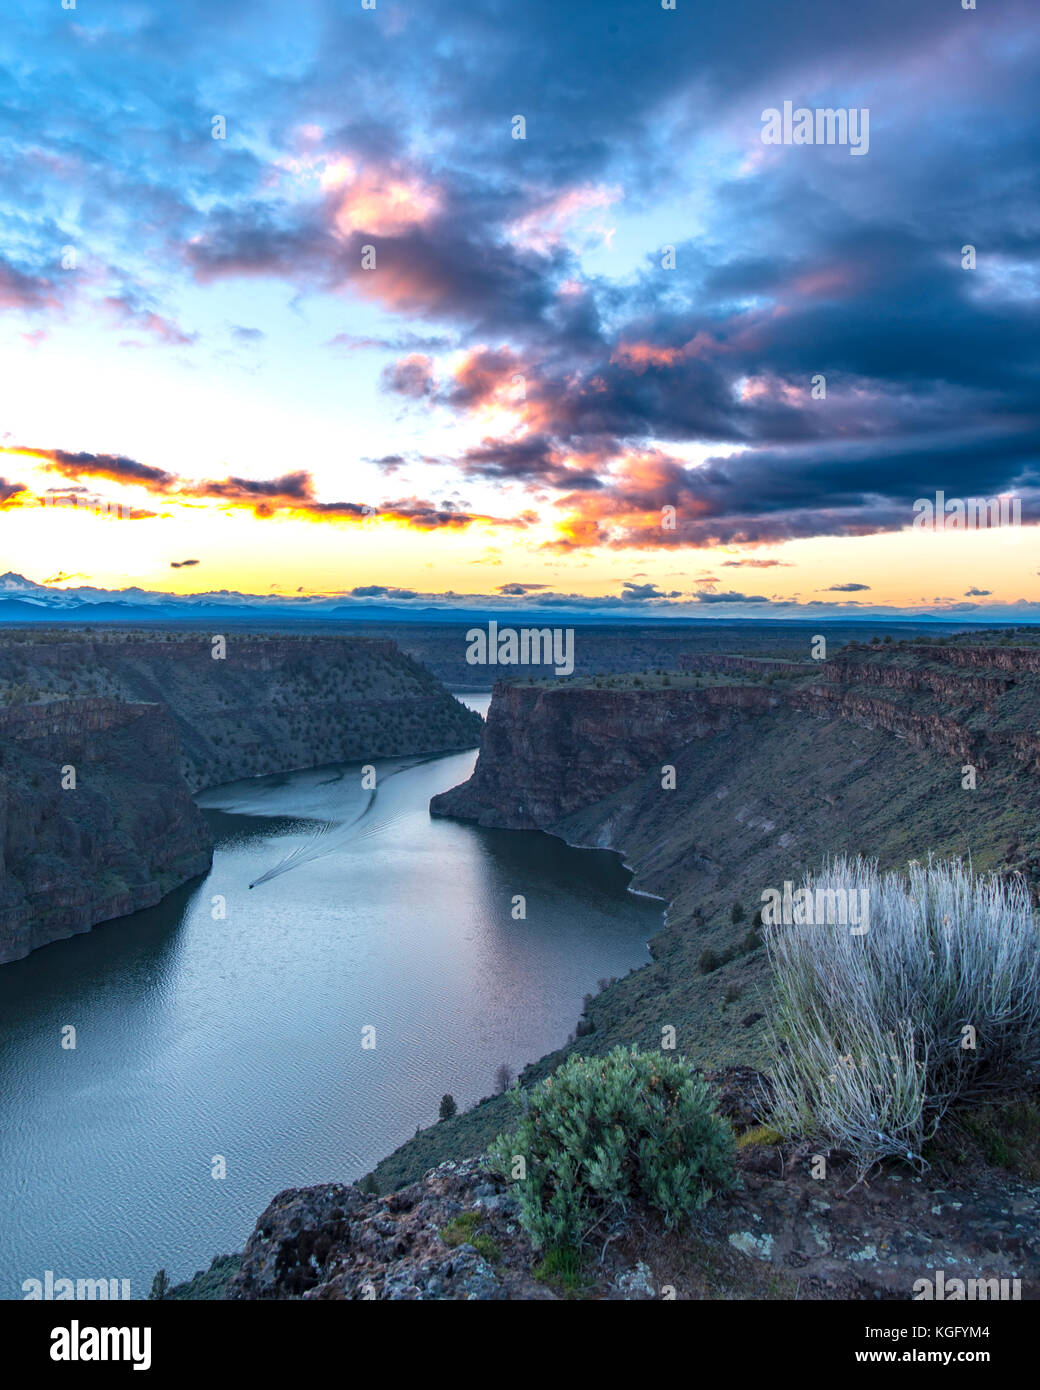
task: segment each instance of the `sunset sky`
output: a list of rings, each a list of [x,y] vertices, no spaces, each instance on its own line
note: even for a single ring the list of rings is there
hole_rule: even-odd
[[[433,0],[176,0],[7,0],[0,37],[2,67],[0,569],[66,588],[382,597],[409,603],[507,600],[722,617],[895,611],[1040,617],[1040,197],[1040,14],[1034,0],[876,0],[871,4],[659,1]],[[796,107],[869,108],[870,149],[762,143],[762,112],[790,100]],[[1023,527],[936,535],[912,528],[915,499],[1017,496]],[[125,519],[40,505],[45,496],[121,503]]]

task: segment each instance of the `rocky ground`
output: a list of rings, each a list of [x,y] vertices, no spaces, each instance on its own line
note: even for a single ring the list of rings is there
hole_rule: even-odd
[[[988,1165],[977,1155],[957,1173],[940,1164],[924,1175],[892,1167],[858,1184],[842,1163],[829,1164],[825,1178],[812,1176],[812,1155],[754,1140],[752,1101],[758,1078],[746,1067],[717,1075],[721,1109],[746,1136],[739,1156],[740,1182],[734,1193],[716,1198],[681,1231],[668,1232],[655,1212],[638,1208],[586,1252],[580,1271],[565,1276],[533,1250],[518,1221],[516,1202],[507,1185],[478,1158],[443,1163],[417,1183],[380,1198],[353,1186],[331,1184],[279,1192],[258,1222],[224,1297],[234,1299],[516,1300],[578,1298],[605,1300],[746,1298],[751,1299],[911,1299],[915,1281],[934,1277],[1020,1279],[1023,1299],[1040,1297],[1040,1184]]]

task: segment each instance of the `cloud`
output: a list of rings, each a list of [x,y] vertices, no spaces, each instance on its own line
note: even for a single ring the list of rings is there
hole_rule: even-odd
[[[722,562],[722,567],[746,567],[760,569],[776,567],[792,567],[791,563],[775,559],[743,559],[739,560],[731,560]]]
[[[971,587],[965,593],[964,597],[977,597],[990,596],[993,592],[975,587]]]
[[[523,583],[513,582],[497,586],[496,592],[506,596],[521,596],[548,589],[548,585],[541,583]]]
[[[0,476],[0,508],[4,507],[27,495],[25,485],[11,482]]]
[[[43,468],[73,479],[98,478],[125,485],[141,487],[172,504],[208,501],[249,510],[256,519],[265,520],[277,517],[313,522],[364,522],[372,518],[427,532],[443,529],[460,531],[477,524],[509,528],[524,528],[532,524],[532,516],[500,517],[466,510],[450,500],[440,503],[414,497],[396,499],[377,506],[346,501],[326,502],[315,497],[313,476],[305,470],[297,470],[274,479],[255,479],[233,476],[223,479],[193,480],[120,456],[22,446],[0,446],[0,451],[33,459]],[[155,515],[140,511],[139,517]]]
[[[831,585],[824,591],[829,592],[855,592],[869,590],[871,586],[866,584],[853,582]]]
[[[634,601],[641,602],[651,600],[671,599],[681,597],[680,591],[673,591],[669,593],[662,593],[656,584],[652,583],[638,584],[631,581],[625,581],[621,596],[622,601],[629,602]]]
[[[90,576],[80,573],[69,573],[62,571],[58,571],[57,573],[47,578],[42,581],[44,585],[56,585],[67,582],[74,579],[86,579]]]
[[[390,597],[402,600],[410,600],[418,597],[417,591],[409,589],[374,584],[363,586],[356,586],[350,590],[349,596],[355,598]]]
[[[188,346],[195,342],[198,335],[186,332],[170,319],[141,304],[133,294],[126,292],[122,294],[106,297],[101,301],[103,307],[119,326],[138,330],[168,346]]]
[[[13,209],[0,266],[0,307],[60,319],[68,301],[200,360],[213,345],[179,321],[206,324],[200,288],[221,284],[220,321],[253,314],[253,281],[300,313],[306,295],[323,295],[321,334],[334,351],[391,351],[384,389],[458,414],[460,444],[428,465],[446,473],[445,491],[469,479],[526,492],[558,525],[549,552],[771,544],[817,536],[863,536],[909,528],[915,497],[1015,491],[1032,517],[1040,506],[1038,246],[1031,179],[1040,132],[1034,87],[1039,21],[1024,0],[988,8],[984,40],[953,5],[879,0],[867,8],[804,0],[797,26],[764,0],[702,13],[690,6],[648,23],[619,0],[584,7],[530,0],[504,23],[491,0],[455,8],[449,29],[429,7],[389,6],[385,20],[363,26],[334,0],[316,0],[296,18],[229,0],[235,32],[235,103],[227,143],[209,140],[210,94],[227,90],[225,14],[200,0],[172,7],[108,7],[103,34],[36,7],[14,7],[7,39],[24,58],[0,117],[6,152],[0,183]],[[764,148],[759,113],[793,91],[812,104],[871,99],[885,109],[876,158],[851,161],[844,150]],[[295,495],[282,478],[251,490],[244,458],[232,477],[196,483],[170,474],[136,482],[164,500],[208,499],[270,515],[350,521],[366,515],[358,503]],[[91,228],[90,251],[75,274],[55,269],[73,222]],[[512,140],[506,92],[533,92],[527,141]],[[985,254],[965,272],[951,228],[966,226]],[[428,501],[416,513],[453,529],[460,513]],[[413,443],[388,437],[381,467],[391,473]],[[673,205],[677,188],[697,211],[686,241]],[[664,271],[657,241],[675,242],[676,267]],[[450,347],[462,356],[445,370],[430,356]],[[731,560],[723,565],[762,570],[782,561]],[[254,342],[262,330],[231,326],[235,341]],[[827,375],[825,400],[809,391],[817,372]],[[676,529],[661,526],[661,507],[676,507]]]
[[[384,368],[381,378],[382,389],[416,399],[431,395],[434,389],[433,366],[432,361],[428,356],[421,354],[412,354]]]
[[[445,335],[428,335],[406,332],[390,337],[382,337],[341,332],[333,336],[325,346],[343,349],[350,352],[372,350],[383,350],[425,353],[446,349],[452,345],[452,339]]]
[[[734,591],[717,592],[708,590],[698,590],[692,595],[698,603],[708,604],[731,603],[760,604],[771,602],[766,596],[758,595],[747,595]]]
[[[197,559],[188,559],[181,561],[170,561],[170,568],[177,569],[198,566],[201,562]]]
[[[0,255],[0,308],[26,311],[31,312],[57,308],[60,302],[54,283],[45,277],[20,270]]]
[[[84,451],[74,453],[59,449],[45,449],[33,446],[1,446],[0,452],[19,455],[40,461],[45,468],[69,478],[93,477],[127,485],[146,487],[151,492],[164,495],[175,489],[178,481],[176,475],[120,455],[96,454]]]

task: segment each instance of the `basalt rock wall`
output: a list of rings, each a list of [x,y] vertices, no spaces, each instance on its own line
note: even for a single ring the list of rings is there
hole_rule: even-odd
[[[871,662],[833,660],[822,664],[820,674],[829,680],[845,684],[859,683],[912,692],[927,692],[947,702],[958,704],[974,700],[990,703],[1006,692],[1011,683],[1010,677],[971,675]]]
[[[895,701],[824,685],[816,685],[787,692],[785,698],[790,704],[829,719],[837,714],[849,721],[885,731],[907,739],[920,748],[933,748],[952,757],[961,758],[978,766],[984,765],[985,755],[979,739],[955,719],[943,715],[919,713],[901,706]]]
[[[480,739],[481,722],[422,667],[401,653],[391,640],[339,637],[172,634],[164,638],[126,632],[17,641],[17,633],[0,644],[0,697],[35,700],[99,694],[133,702],[162,703],[168,707],[179,732],[181,769],[192,791],[245,777],[331,763],[473,747]]]
[[[925,658],[959,667],[979,669],[995,669],[1015,673],[1040,673],[1040,650],[1035,647],[971,646],[943,646],[914,643],[913,652]]]
[[[778,706],[779,696],[760,687],[719,687],[626,691],[584,688],[527,686],[496,684],[477,764],[470,782],[432,798],[432,813],[471,819],[481,824],[516,829],[542,827],[600,799],[653,769],[669,764],[685,743],[710,736]]]
[[[880,730],[982,769],[988,762],[987,744],[1009,741],[1018,760],[1029,762],[1040,757],[1040,738],[1025,732],[1003,740],[999,734],[987,739],[952,717],[908,708],[895,701],[829,683],[788,687],[740,685],[619,691],[576,687],[496,685],[478,762],[470,781],[432,799],[432,813],[471,819],[483,825],[511,828],[543,827],[599,800],[674,759],[683,746],[733,727],[736,723],[772,711],[803,711],[829,721],[837,717],[855,725]]]
[[[190,796],[193,790],[245,777],[325,764],[474,747],[483,722],[389,640],[170,633],[160,636],[123,632],[29,635],[11,631],[0,647],[0,799],[0,963],[17,959],[36,947],[156,903],[162,895],[208,868],[213,850],[205,823]],[[62,789],[61,767],[75,767],[75,788]]]
[[[211,836],[180,772],[180,750],[176,727],[165,707],[100,698],[17,706],[0,711],[0,964],[21,958],[41,945],[90,929],[96,923],[155,905],[167,891],[208,869],[212,855]]]

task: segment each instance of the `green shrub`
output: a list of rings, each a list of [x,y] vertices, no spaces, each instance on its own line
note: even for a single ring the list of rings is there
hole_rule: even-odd
[[[618,1047],[603,1057],[570,1057],[554,1074],[527,1092],[515,1088],[511,1095],[521,1114],[515,1133],[499,1135],[490,1148],[491,1165],[508,1178],[513,1176],[515,1159],[524,1158],[526,1175],[515,1184],[522,1224],[537,1248],[581,1247],[604,1222],[624,1215],[633,1200],[640,1199],[661,1212],[670,1228],[733,1182],[735,1148],[731,1127],[715,1113],[713,1098],[704,1080],[693,1076],[684,1060],[665,1054]]]

